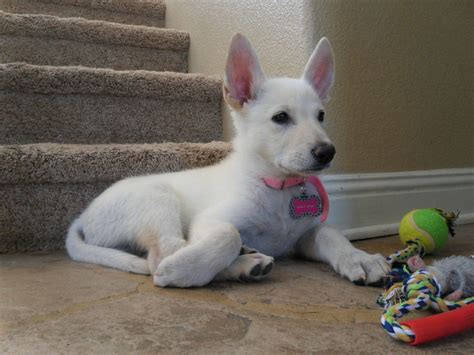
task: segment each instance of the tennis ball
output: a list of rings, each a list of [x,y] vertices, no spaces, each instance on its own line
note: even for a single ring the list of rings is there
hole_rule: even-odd
[[[427,209],[418,209],[408,212],[402,219],[399,228],[399,233],[402,243],[406,245],[408,241],[419,239],[423,245],[427,254],[437,251],[443,247],[448,240],[449,232],[448,223],[439,210],[432,208]]]

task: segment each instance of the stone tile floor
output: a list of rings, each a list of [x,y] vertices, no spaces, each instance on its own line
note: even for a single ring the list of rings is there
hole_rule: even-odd
[[[160,289],[153,286],[150,278],[126,273],[98,266],[73,262],[62,252],[0,256],[0,354],[43,354],[66,353],[95,354],[118,353],[250,353],[254,354],[271,353],[403,353],[419,352],[454,353],[474,353],[474,330],[417,348],[392,340],[381,328],[379,321],[382,311],[374,302],[381,289],[356,286],[341,278],[323,264],[287,259],[278,262],[270,278],[259,283],[214,283],[205,288],[193,289]],[[439,256],[474,254],[474,225],[458,226],[458,235],[452,239]],[[396,236],[357,242],[357,246],[367,251],[388,254],[402,246]]]

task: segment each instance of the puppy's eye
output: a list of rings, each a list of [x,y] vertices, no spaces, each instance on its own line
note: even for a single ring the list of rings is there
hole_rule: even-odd
[[[285,124],[289,123],[290,119],[289,115],[285,112],[284,111],[276,114],[272,117],[272,121],[278,124]]]
[[[318,114],[317,118],[319,122],[322,122],[320,123],[324,122],[324,113],[325,115],[324,111],[319,111]]]

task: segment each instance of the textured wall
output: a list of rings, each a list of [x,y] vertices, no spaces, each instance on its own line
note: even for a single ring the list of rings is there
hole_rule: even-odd
[[[266,73],[272,75],[299,76],[310,52],[321,36],[328,36],[333,45],[336,57],[336,83],[328,108],[328,132],[336,143],[338,154],[331,173],[354,173],[417,170],[474,166],[474,125],[473,118],[474,70],[472,16],[474,12],[474,1],[466,0],[359,0],[355,1],[335,0],[254,1],[250,0],[167,0],[167,27],[186,30],[191,33],[190,72],[222,75],[229,40],[233,33],[240,31],[248,37],[256,49]],[[227,115],[224,124],[227,139],[232,135]]]
[[[270,74],[281,75],[299,75],[306,61],[309,47],[313,45],[313,40],[309,26],[301,23],[302,19],[306,17],[309,25],[312,16],[311,9],[311,1],[301,0],[167,0],[166,28],[183,29],[191,33],[190,60],[190,71],[208,74],[222,74],[231,37],[237,32],[241,32],[248,37],[253,45],[257,50],[263,66]]]
[[[189,71],[211,75],[215,74],[222,76],[231,37],[238,31],[247,36],[258,53],[263,69],[268,76],[284,75],[289,76],[300,76],[313,45],[313,30],[309,23],[312,17],[310,1],[304,0],[166,0],[166,27],[190,32],[191,38],[189,57]],[[233,128],[227,108],[224,106],[224,139],[230,139],[233,134]],[[309,24],[301,24],[305,17]]]
[[[335,172],[368,172],[401,171],[474,166],[474,111],[473,100],[474,78],[473,25],[474,1],[442,0],[365,1],[319,0],[314,2],[313,14],[316,37],[326,35],[331,39],[336,55],[336,84],[328,118],[328,129],[338,148]]]

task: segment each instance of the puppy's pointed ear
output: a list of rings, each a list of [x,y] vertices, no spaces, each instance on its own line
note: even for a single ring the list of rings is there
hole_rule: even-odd
[[[231,107],[236,110],[240,110],[245,103],[255,98],[255,95],[259,87],[264,81],[264,75],[255,52],[247,39],[242,34],[235,34],[232,39],[227,59],[224,81],[223,90],[224,98]]]
[[[303,78],[312,85],[319,97],[324,103],[330,100],[328,93],[332,86],[334,81],[334,73],[335,71],[333,53],[329,40],[324,37],[318,43],[307,64],[304,71]]]

